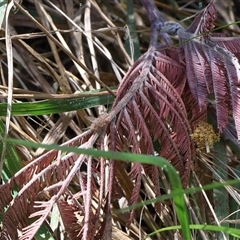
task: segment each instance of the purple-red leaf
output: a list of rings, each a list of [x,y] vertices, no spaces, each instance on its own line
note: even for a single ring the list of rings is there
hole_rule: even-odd
[[[220,132],[222,132],[226,125],[229,112],[233,112],[238,138],[240,139],[240,67],[238,56],[239,58],[240,55],[239,47],[240,43],[240,38],[228,38],[222,35],[209,32],[213,29],[214,25],[213,24],[216,15],[216,11],[213,0],[196,18],[190,26],[186,30],[178,24],[171,22],[167,22],[163,28],[164,32],[175,28],[181,42],[181,48],[183,49],[185,58],[187,80],[192,93],[195,98],[198,102],[200,108],[205,108],[209,94],[213,94],[216,103],[217,121]]]

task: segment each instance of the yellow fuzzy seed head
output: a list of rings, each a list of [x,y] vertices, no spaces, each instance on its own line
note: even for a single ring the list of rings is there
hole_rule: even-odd
[[[205,152],[209,153],[210,151],[213,147],[215,142],[219,141],[220,139],[219,135],[215,133],[213,128],[212,125],[209,124],[205,122],[199,122],[198,126],[196,128],[191,136],[192,139],[198,148],[200,152]]]

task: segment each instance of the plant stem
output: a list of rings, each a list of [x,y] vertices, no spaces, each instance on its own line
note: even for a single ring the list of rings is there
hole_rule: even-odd
[[[153,1],[154,0],[141,0],[142,4],[146,10],[148,16],[151,23],[152,24],[156,22],[162,23],[166,21],[166,20],[161,14],[158,10],[156,6]]]
[[[156,38],[152,35],[155,35],[161,28],[165,21],[167,21],[162,15],[157,8],[153,0],[141,0],[142,4],[144,7],[150,20],[152,29],[153,29],[151,33],[151,38]],[[172,41],[168,34],[163,32],[161,32],[159,33],[165,42],[166,43],[169,45],[173,44],[172,43]]]

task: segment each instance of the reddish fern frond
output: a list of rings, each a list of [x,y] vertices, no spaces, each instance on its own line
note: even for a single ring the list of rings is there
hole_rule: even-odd
[[[112,127],[110,142],[115,142],[118,150],[126,151],[126,146],[128,146],[128,150],[137,153],[154,154],[158,154],[169,160],[179,171],[185,186],[188,178],[190,159],[191,161],[191,142],[189,138],[190,130],[188,123],[186,111],[185,107],[178,92],[171,83],[176,84],[181,81],[185,81],[184,68],[174,61],[172,67],[172,60],[160,52],[161,51],[150,50],[140,58],[143,61],[137,61],[126,75],[118,90],[117,97],[113,105],[113,109],[118,109],[118,106],[122,106],[117,116],[117,122],[115,119],[110,123]],[[140,169],[138,166],[134,171],[136,177],[141,174]],[[131,96],[126,102],[122,103],[129,92]],[[155,148],[153,142],[156,142],[159,147]],[[152,179],[157,179],[159,176],[151,176]],[[138,194],[134,194],[134,199],[136,200]],[[166,78],[165,73],[171,79],[169,80]],[[118,142],[115,141],[118,135]],[[169,70],[173,74],[169,75]],[[132,190],[134,193],[139,191]]]
[[[239,45],[240,39],[230,38],[227,42],[226,38],[221,39],[221,37],[214,37],[214,34],[210,39],[206,39],[202,42],[203,48],[206,48],[206,52],[208,52],[209,65],[211,66],[212,72],[212,79],[214,87],[214,92],[216,103],[217,118],[218,122],[218,127],[221,132],[226,125],[227,121],[228,111],[233,111],[238,138],[240,138],[240,109],[239,102],[240,98],[239,93],[240,67],[239,61],[235,54],[239,54],[239,50],[236,49]],[[232,99],[231,105],[227,104],[229,94]],[[212,3],[205,9],[213,9],[214,5]],[[213,20],[209,14],[205,17],[211,18],[212,22]]]
[[[214,36],[217,34],[215,34],[210,37],[211,41],[215,43],[219,46],[225,49],[226,49],[237,57],[238,61],[240,58],[240,37],[228,37],[224,36],[218,37],[220,36]]]
[[[135,203],[139,200],[139,195],[141,188],[141,177],[143,169],[143,166],[139,163],[134,163],[132,169],[130,173],[132,177],[132,178],[135,182],[134,189],[133,187],[131,199],[129,201],[129,205],[131,205]],[[128,223],[129,225],[132,221],[134,216],[134,211],[132,210],[130,214],[129,220]]]
[[[186,30],[187,32],[194,33],[194,35],[198,35],[207,34],[205,33],[211,34],[210,30],[211,31],[214,27],[214,25],[213,23],[216,17],[216,13],[217,13],[216,9],[214,5],[214,0],[212,0],[208,5],[207,7],[202,10],[200,14],[196,17],[192,23]]]
[[[77,208],[72,204],[68,203],[67,201],[61,200],[57,202],[57,204],[66,232],[69,235],[71,239],[80,239],[82,238],[82,234],[81,231],[83,226],[82,225],[82,216],[84,215],[84,211]]]
[[[189,122],[194,130],[197,125],[198,125],[199,121],[203,121],[202,122],[206,121],[207,117],[207,110],[206,112],[207,106],[205,106],[200,109],[197,99],[195,98],[194,97],[192,93],[188,84],[187,83],[184,89],[184,95],[182,95],[182,98],[185,103],[186,108],[188,113],[189,121]]]
[[[213,27],[213,22],[216,14],[216,10],[214,6],[214,0],[199,15],[192,24],[192,25],[185,30],[181,25],[171,22],[166,22],[163,27],[162,31],[177,34],[182,42],[181,47],[184,51],[187,74],[187,80],[193,95],[198,101],[200,108],[207,104],[206,103],[207,93],[213,93],[215,97],[218,127],[221,133],[227,123],[228,113],[232,111],[234,116],[238,139],[240,139],[240,93],[239,83],[240,79],[240,72],[239,53],[238,47],[239,45],[238,39],[234,38],[230,38],[228,39],[218,34],[209,34],[209,32]],[[231,103],[229,103],[229,96],[231,96]]]
[[[48,201],[36,201],[34,206],[32,206],[36,209],[41,209],[38,211],[36,211],[29,216],[29,218],[38,218],[32,224],[28,225],[26,225],[26,227],[22,229],[22,236],[21,236],[17,239],[22,240],[31,239],[33,238],[40,227],[46,219],[48,215],[52,209],[52,207],[55,201],[55,196],[54,196]]]
[[[14,239],[18,238],[18,232],[22,232],[21,239],[32,239],[39,228],[46,219],[52,209],[54,203],[56,203],[61,195],[64,194],[73,178],[80,170],[81,166],[85,160],[89,171],[87,175],[91,177],[94,170],[88,165],[92,165],[88,157],[82,155],[78,156],[73,153],[70,153],[58,158],[57,151],[51,151],[38,159],[37,159],[21,171],[7,183],[0,188],[0,200],[1,210],[3,213],[5,207],[10,206],[3,215],[3,229]],[[80,143],[82,147],[92,147],[96,140],[98,135],[94,134],[90,137],[86,133],[64,144],[65,145],[72,145]],[[85,201],[91,203],[92,195],[91,187],[92,179],[88,177],[87,184],[87,188],[90,189],[89,192],[82,189],[86,207],[87,205]],[[90,206],[84,209],[84,220],[88,219],[85,224],[89,224],[90,220]],[[18,194],[14,199],[11,195],[14,185],[16,185],[20,188]],[[43,195],[41,194],[47,191],[51,197],[49,201],[42,201]],[[30,173],[28,181],[24,178],[24,174]],[[34,218],[34,222],[29,226],[29,218]],[[44,161],[48,162],[49,166],[45,166]],[[22,175],[24,180],[18,181],[20,180]],[[86,143],[81,144],[82,141]],[[7,197],[2,197],[7,195]]]
[[[229,108],[227,104],[227,94],[226,77],[223,70],[221,69],[224,69],[224,64],[221,59],[220,60],[216,53],[210,50],[208,56],[213,60],[209,62],[210,64],[211,69],[212,73],[212,80],[214,92],[215,100],[217,104],[216,105],[216,111],[218,127],[220,131],[221,133],[222,131],[226,125],[228,118],[228,110]]]
[[[33,177],[44,169],[48,168],[56,159],[58,156],[58,151],[52,150],[44,154],[39,157],[24,167],[11,178],[10,181],[0,186],[0,213],[4,212],[4,207],[8,205],[12,200],[13,198],[11,192],[15,184],[18,188],[18,190],[21,190]],[[81,135],[74,138],[63,144],[62,146],[67,146],[80,145],[84,142],[90,137],[91,133],[91,131],[87,131],[82,134]]]
[[[171,47],[164,45],[163,45],[157,49],[157,53],[155,57],[156,63],[156,69],[160,69],[162,74],[166,77],[174,88],[178,93],[180,95],[181,95],[185,86],[186,80],[185,71],[185,67],[184,65],[179,63],[179,56],[181,53],[179,52],[179,48]]]
[[[212,89],[212,83],[213,82],[209,81],[209,76],[211,76],[211,72],[209,71],[207,72],[208,68],[210,69],[208,62],[204,53],[200,45],[197,49],[193,43],[189,42],[184,49],[185,49],[186,69],[187,79],[192,79],[188,81],[190,87],[193,95],[198,101],[200,108],[203,108],[206,104],[207,94],[209,94]],[[191,52],[191,54],[187,53]],[[195,64],[190,64],[193,63]]]
[[[71,239],[82,239],[83,237],[83,232],[85,219],[84,218],[85,211],[85,207],[80,205],[81,204],[70,196],[66,196],[65,199],[60,199],[57,203],[57,204],[65,229],[66,232]],[[98,220],[98,216],[96,219],[91,210],[91,221],[89,222],[89,226],[91,230],[89,233],[88,237],[89,239],[93,239],[95,233],[94,228],[96,220]]]

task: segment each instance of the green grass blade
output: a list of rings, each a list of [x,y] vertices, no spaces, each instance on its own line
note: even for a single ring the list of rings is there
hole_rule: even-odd
[[[13,102],[11,115],[14,116],[33,116],[59,113],[72,111],[80,109],[85,109],[90,108],[97,107],[101,105],[107,105],[113,103],[114,99],[113,96],[108,95],[104,95],[102,96],[95,96],[79,98],[67,99],[46,100],[33,102],[15,103],[14,104]],[[3,103],[1,104],[0,105],[0,116],[5,116],[7,107],[7,104]]]
[[[134,12],[134,7],[133,0],[128,0],[127,3],[127,20],[126,20],[129,32],[129,34],[126,40],[125,41],[125,46],[126,50],[134,61],[136,61],[141,55],[139,41],[136,29],[136,25]]]
[[[22,163],[12,143],[5,143],[7,144],[6,149],[2,174],[2,178],[4,182],[8,181],[14,174],[22,168]],[[0,137],[4,138],[5,128],[4,124],[1,118],[0,121]],[[0,140],[0,152],[2,152],[3,144],[2,140],[1,142]]]
[[[208,225],[202,225],[198,224],[200,225],[189,225],[190,230],[191,229],[200,230],[211,231],[220,232],[224,232],[232,236],[240,238],[240,229],[231,228],[222,226]],[[160,229],[159,230],[152,233],[146,236],[146,238],[155,235],[157,233],[163,232],[164,231],[168,231],[177,230],[183,228],[180,226],[170,226],[172,227],[168,227]],[[189,240],[191,239],[190,237]]]
[[[171,193],[162,195],[156,198],[146,200],[140,203],[137,203],[128,207],[119,209],[119,210],[114,211],[116,214],[121,213],[127,212],[134,209],[141,208],[145,205],[151,205],[154,203],[171,199],[180,194],[194,194],[202,191],[203,190],[207,191],[210,190],[215,189],[222,188],[225,186],[235,186],[240,183],[240,179],[235,179],[233,180],[229,180],[225,182],[216,182],[202,186],[203,187],[196,187],[192,188],[192,187],[181,191],[177,190],[171,191]]]
[[[107,151],[109,152],[93,149],[81,149],[73,147],[68,147],[56,145],[39,144],[22,140],[16,139],[7,139],[7,141],[12,143],[36,148],[41,147],[50,150],[54,149],[59,150],[63,152],[74,152],[78,154],[83,154],[90,155],[94,157],[103,157],[107,159],[111,159],[125,161],[138,162],[148,164],[152,164],[157,166],[163,169],[166,173],[168,177],[171,187],[173,191],[177,191],[180,193],[172,198],[173,200],[181,227],[183,233],[184,239],[190,239],[190,234],[188,214],[187,208],[184,199],[183,191],[181,183],[180,178],[174,167],[166,160],[164,158],[152,156],[117,152]]]

